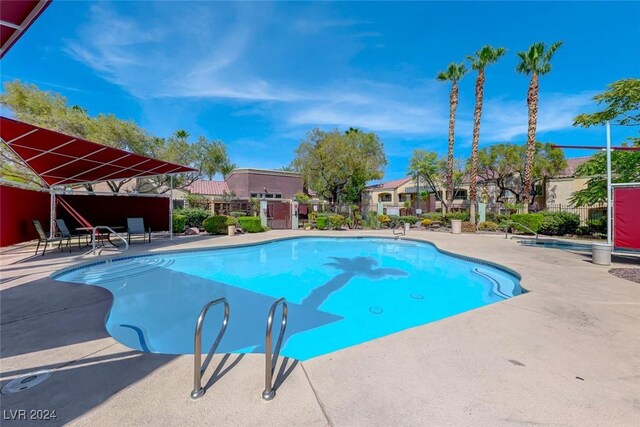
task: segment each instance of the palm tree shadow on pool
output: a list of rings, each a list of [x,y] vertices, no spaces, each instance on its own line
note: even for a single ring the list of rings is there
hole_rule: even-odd
[[[342,273],[315,289],[302,301],[301,305],[310,308],[310,307],[317,308],[323,304],[329,297],[329,296],[343,287],[354,277],[363,277],[375,280],[379,280],[388,277],[405,277],[409,274],[402,270],[391,268],[377,268],[378,262],[375,258],[359,256],[351,259],[340,257],[329,257],[335,261],[324,264],[342,271]]]

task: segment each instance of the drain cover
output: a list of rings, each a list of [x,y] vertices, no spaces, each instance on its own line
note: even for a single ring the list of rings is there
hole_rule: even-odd
[[[54,372],[53,370],[42,370],[40,371],[32,372],[8,382],[0,391],[0,393],[5,394],[11,394],[20,392],[26,390],[35,386],[43,382],[49,378]]]
[[[369,309],[370,312],[374,314],[382,314],[383,312],[383,308],[376,306],[371,306]]]
[[[420,300],[424,299],[424,296],[420,294],[415,293],[411,293],[413,294],[410,294],[410,297],[414,299]]]

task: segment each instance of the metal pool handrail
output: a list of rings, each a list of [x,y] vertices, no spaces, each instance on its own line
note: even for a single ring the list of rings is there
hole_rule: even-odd
[[[225,297],[211,301],[204,305],[197,319],[194,338],[194,388],[190,396],[194,400],[202,396],[206,390],[201,386],[202,377],[210,362],[216,349],[218,346],[227,328],[229,316],[229,305]],[[215,341],[211,347],[203,364],[201,366],[201,337],[204,320],[208,311],[211,307],[220,303],[224,303],[224,316],[222,326]]]
[[[508,238],[508,234],[509,226],[514,224],[518,225],[522,227],[528,231],[534,234],[537,241],[538,237],[538,233],[529,228],[523,224],[513,221],[509,221],[507,226],[505,230],[505,238],[506,240]]]
[[[401,236],[405,236],[406,235],[405,230],[405,223],[404,221],[400,221],[399,225],[393,229],[392,228],[393,235],[397,237],[403,235]],[[396,230],[399,228],[397,227],[401,227],[401,231],[400,232],[396,232]]]
[[[273,399],[276,393],[273,388],[272,379],[273,374],[277,360],[284,335],[286,329],[288,310],[285,298],[281,298],[274,302],[270,308],[267,321],[265,351],[265,389],[262,394],[262,398],[267,401]],[[275,352],[272,353],[272,327],[276,308],[280,303],[283,307],[280,334],[276,345]],[[275,359],[273,356],[275,353]]]
[[[100,229],[104,229],[108,230],[111,234],[115,234],[118,238],[124,242],[125,246],[125,251],[128,250],[129,246],[128,242],[121,235],[116,232],[111,228],[107,226],[94,226],[92,232],[92,251],[93,255],[95,255],[96,249],[96,231]]]

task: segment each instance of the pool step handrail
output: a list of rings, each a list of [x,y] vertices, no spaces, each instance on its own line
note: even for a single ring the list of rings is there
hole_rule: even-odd
[[[397,238],[400,236],[404,236],[406,235],[405,230],[405,222],[400,220],[399,225],[392,229],[393,235]],[[402,229],[398,232],[395,231],[400,227]]]
[[[506,228],[505,229],[505,239],[508,239],[508,235],[509,227],[515,224],[520,226],[526,230],[534,234],[537,241],[538,237],[538,233],[521,223],[513,221],[510,220],[507,224]]]
[[[101,229],[109,231],[109,233],[114,235],[124,242],[125,248],[124,246],[124,251],[129,250],[129,245],[126,239],[118,233],[111,228],[107,226],[94,226],[92,232],[92,254],[95,255],[96,253],[96,239],[97,231]],[[99,251],[98,256],[102,251],[104,248]],[[110,240],[108,241],[113,244]],[[114,247],[116,247],[115,245],[114,243]]]
[[[265,348],[265,389],[262,394],[262,398],[267,401],[272,400],[275,396],[276,392],[273,387],[273,375],[282,343],[286,328],[287,322],[288,309],[285,298],[281,298],[273,303],[269,311],[267,322]],[[282,303],[282,318],[280,332],[276,346],[275,351],[272,353],[272,327],[276,309]]]
[[[202,386],[202,376],[206,370],[227,328],[229,317],[229,305],[226,298],[223,297],[209,302],[204,305],[197,319],[194,337],[194,388],[190,396],[193,400],[200,398],[206,391]],[[201,364],[201,354],[202,356],[201,341],[202,331],[204,320],[210,308],[219,304],[224,304],[224,316],[221,328],[216,339],[210,349],[204,363]]]

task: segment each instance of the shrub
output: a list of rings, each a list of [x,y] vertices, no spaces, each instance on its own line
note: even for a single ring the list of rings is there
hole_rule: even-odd
[[[445,216],[445,222],[449,225],[452,219],[465,221],[469,221],[470,217],[470,216],[469,212],[453,212],[451,213],[447,213]]]
[[[429,212],[427,213],[423,213],[422,216],[423,218],[427,218],[433,220],[441,220],[444,218],[443,217],[442,213],[438,212]]]
[[[428,218],[425,218],[421,220],[421,225],[425,227],[429,227],[433,222],[433,220]]]
[[[173,217],[172,228],[174,233],[181,233],[185,231],[186,225],[186,218],[184,215],[178,214],[174,214]]]
[[[206,231],[211,234],[227,234],[227,224],[230,217],[222,215],[218,216],[211,216],[207,218],[203,221],[203,226]]]
[[[345,221],[345,217],[341,215],[332,215],[330,216],[329,217],[329,221],[333,229],[338,229],[344,225]]]
[[[497,224],[505,221],[509,219],[510,215],[499,214],[493,213],[487,213],[486,216],[486,221],[488,222],[492,222]]]
[[[393,215],[389,215],[391,216],[388,216],[389,220],[386,224],[387,226],[391,228],[395,228],[399,226],[400,224],[400,216]]]
[[[461,230],[462,232],[471,233],[475,233],[476,231],[476,226],[470,222],[466,221],[463,221],[461,225]]]
[[[479,230],[488,231],[496,231],[498,228],[498,224],[494,222],[490,221],[486,221],[479,224],[478,223],[478,228]]]
[[[241,216],[236,219],[239,225],[245,232],[249,233],[253,233],[266,231],[262,225],[259,217],[247,216]]]
[[[512,226],[522,232],[528,233],[532,232],[537,233],[544,218],[543,214],[537,213],[529,213],[527,214],[515,214],[511,215],[511,220],[524,226],[530,229],[530,231],[521,226],[517,224],[515,224]]]
[[[375,229],[380,229],[381,225],[381,223],[376,213],[374,212],[367,212],[366,217],[363,221],[363,226],[368,228]]]
[[[382,214],[384,215],[379,215],[378,218],[379,222],[383,225],[384,225],[388,224],[391,220],[391,218],[387,215]]]
[[[318,216],[316,221],[317,229],[319,230],[323,230],[327,229],[328,218],[325,216]]]
[[[210,211],[204,209],[194,208],[185,208],[187,209],[175,210],[174,215],[178,214],[184,216],[186,223],[186,227],[194,227],[203,228],[203,221],[209,217],[210,217],[211,213]]]
[[[412,225],[413,225],[417,223],[419,219],[417,216],[401,216],[399,220]]]
[[[591,234],[591,229],[588,224],[583,226],[581,226],[577,227],[576,232],[575,234],[579,236],[587,236]]]
[[[542,212],[543,218],[542,222],[538,231],[539,233],[547,235],[556,235],[575,234],[576,230],[580,224],[580,220],[579,215],[566,212]]]
[[[605,216],[604,216],[597,218],[588,220],[586,224],[590,229],[592,232],[599,233],[606,233],[607,231],[607,220]]]

